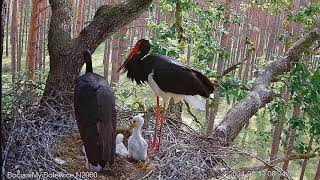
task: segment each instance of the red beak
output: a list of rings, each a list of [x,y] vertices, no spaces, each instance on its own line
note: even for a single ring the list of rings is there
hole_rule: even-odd
[[[125,66],[132,58],[134,56],[140,53],[140,45],[141,44],[137,43],[131,52],[128,57],[118,69],[117,72],[121,71]]]

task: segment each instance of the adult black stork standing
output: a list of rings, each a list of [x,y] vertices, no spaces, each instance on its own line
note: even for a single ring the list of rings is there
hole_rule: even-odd
[[[85,156],[87,169],[93,172],[100,171],[106,164],[110,166],[114,162],[116,142],[115,143],[116,123],[115,101],[113,92],[104,77],[97,74],[93,73],[91,56],[90,52],[86,50],[83,53],[84,60],[86,64],[86,69],[85,74],[79,77],[76,82],[75,89],[74,101],[75,115],[81,138],[84,144],[83,149]]]
[[[149,54],[150,49],[150,45],[149,41],[145,39],[140,39],[135,45],[125,62],[119,67],[118,71],[124,68],[127,73],[127,77],[131,79],[132,81],[135,80],[137,84],[141,85],[143,83],[147,82],[156,95],[156,121],[153,141],[152,146],[155,150],[159,150],[161,142],[162,132],[165,120],[164,116],[165,110],[168,105],[170,98],[174,99],[175,103],[183,99],[184,99],[199,109],[204,109],[204,103],[195,98],[195,95],[199,95],[205,98],[209,98],[210,94],[213,93],[215,86],[208,78],[201,73],[181,64],[167,56],[153,55]],[[161,120],[160,135],[159,142],[157,137],[159,114],[159,96],[163,97],[163,102],[164,110],[161,115]]]

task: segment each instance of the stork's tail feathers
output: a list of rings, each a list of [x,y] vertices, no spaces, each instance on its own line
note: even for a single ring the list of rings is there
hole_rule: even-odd
[[[207,77],[201,73],[195,70],[192,70],[196,75],[199,80],[205,85],[207,93],[209,93],[204,97],[209,98],[206,96],[210,96],[210,94],[214,92],[215,88],[216,84],[217,86],[216,82],[212,82],[207,78],[209,77]]]
[[[93,72],[92,65],[92,59],[91,54],[89,50],[84,50],[83,53],[84,62],[86,63],[86,73],[91,73]]]
[[[185,99],[187,103],[191,104],[193,107],[202,111],[205,111],[205,103],[204,99],[200,98],[200,97],[188,95],[189,96],[185,95],[187,96],[184,96],[184,100]]]

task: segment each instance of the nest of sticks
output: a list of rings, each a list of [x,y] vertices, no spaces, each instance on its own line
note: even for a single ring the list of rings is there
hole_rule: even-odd
[[[39,110],[37,106],[31,106],[22,110],[18,110],[8,119],[3,127],[4,133],[2,152],[3,165],[2,172],[5,176],[8,172],[15,173],[45,172],[48,173],[73,173],[86,171],[84,160],[81,150],[82,143],[78,131],[73,113],[72,106],[62,111],[58,111],[51,107]],[[159,153],[154,154],[150,149],[148,153],[148,160],[143,164],[131,161],[127,158],[117,157],[114,165],[110,168],[99,174],[98,179],[196,179],[201,179],[220,178],[228,175],[230,168],[228,164],[223,161],[225,159],[239,156],[242,152],[234,148],[224,147],[217,145],[217,139],[198,133],[190,127],[181,121],[176,119],[181,119],[171,113],[167,113],[166,122],[162,139],[161,149]],[[127,138],[131,133],[126,134],[124,129],[129,122],[132,116],[140,113],[117,107],[118,131],[124,133]],[[145,113],[145,123],[143,131],[143,135],[147,141],[151,141],[155,119],[153,112]],[[38,117],[39,111],[46,111],[45,115]],[[33,102],[39,102],[39,99],[34,99]]]

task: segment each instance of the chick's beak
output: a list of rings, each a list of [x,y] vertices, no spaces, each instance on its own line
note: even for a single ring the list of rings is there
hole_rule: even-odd
[[[129,125],[129,130],[133,129],[138,126],[136,124],[135,122],[130,122]]]

